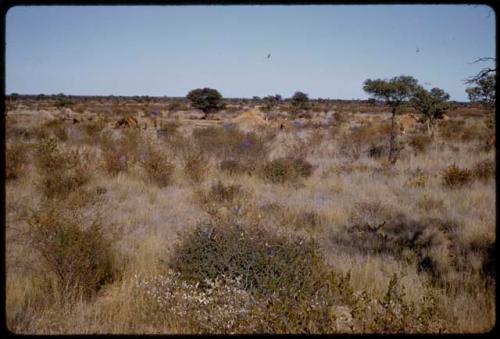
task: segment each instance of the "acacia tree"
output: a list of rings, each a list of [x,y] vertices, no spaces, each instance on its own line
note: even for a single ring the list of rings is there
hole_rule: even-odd
[[[222,101],[223,97],[217,90],[209,88],[199,88],[190,91],[187,95],[187,98],[195,108],[202,110],[205,114],[204,119],[207,115],[209,113],[215,112],[224,107],[224,105]]]
[[[302,92],[298,91],[296,92],[295,92],[291,99],[293,107],[294,107],[297,109],[305,109],[309,100],[309,99],[308,95]]]
[[[429,91],[419,86],[415,92],[413,98],[410,100],[413,107],[422,114],[422,118],[427,124],[428,133],[434,138],[434,124],[436,119],[442,119],[444,114],[452,107],[448,101],[450,96],[443,90],[439,88],[433,88]]]
[[[391,119],[391,127],[389,143],[389,162],[393,164],[397,161],[396,148],[396,136],[395,123],[396,116],[399,112],[402,105],[406,103],[413,95],[418,87],[416,79],[410,76],[403,76],[394,77],[388,80],[376,79],[375,80],[367,79],[364,83],[363,90],[375,98],[384,100],[387,105],[391,107],[392,116]]]
[[[483,76],[475,80],[474,84],[476,84],[476,86],[465,89],[467,93],[471,102],[477,102],[487,109],[489,114],[490,114],[490,118],[488,123],[490,128],[494,130],[495,122],[495,114],[496,92],[495,88],[496,84],[496,73],[491,73]]]

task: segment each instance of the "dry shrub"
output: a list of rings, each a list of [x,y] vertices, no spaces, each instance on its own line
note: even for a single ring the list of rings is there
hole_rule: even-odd
[[[423,210],[427,212],[434,210],[443,210],[444,208],[444,204],[443,200],[439,199],[435,199],[430,197],[426,195],[424,195],[422,199],[421,199],[417,202],[417,206]]]
[[[309,210],[307,211],[302,211],[294,213],[284,213],[284,218],[280,221],[284,227],[290,228],[294,230],[303,230],[314,233],[322,231],[324,226],[326,222],[326,218],[319,213],[313,210]]]
[[[209,205],[230,204],[244,195],[241,185],[233,184],[224,185],[220,180],[216,183],[211,185],[210,189],[207,191],[198,191],[198,196],[199,200],[202,205]]]
[[[114,258],[111,241],[104,236],[99,219],[90,220],[75,210],[63,209],[55,204],[48,204],[33,212],[28,222],[30,242],[34,249],[38,251],[49,268],[57,277],[62,292],[80,292],[85,296],[89,296],[97,291],[104,284],[111,281],[115,275]]]
[[[100,140],[99,136],[100,134],[106,126],[106,122],[102,119],[97,119],[83,124],[83,128],[86,133],[87,137],[87,141],[90,143],[94,143]]]
[[[167,140],[172,138],[175,137],[178,132],[178,128],[180,127],[180,123],[176,121],[162,121],[160,127],[157,131],[157,135],[161,138],[167,139]]]
[[[127,154],[128,154],[131,160],[135,162],[139,160],[140,151],[143,146],[145,142],[142,136],[140,129],[136,128],[130,128],[122,130],[122,137],[119,142],[119,147]]]
[[[229,159],[224,159],[226,160],[222,160],[219,164],[219,169],[222,171],[226,172],[230,175],[236,175],[246,173],[251,173],[251,168],[250,168],[241,162],[237,160]]]
[[[128,169],[128,160],[127,156],[118,150],[112,148],[104,149],[103,158],[104,156],[104,161],[103,165],[106,172],[112,176],[114,176],[121,172],[126,172]]]
[[[368,209],[363,211],[356,210],[357,216],[351,219],[350,224],[331,236],[331,240],[337,249],[353,255],[357,254],[373,256],[390,256],[397,260],[401,260],[417,267],[420,272],[427,273],[435,282],[439,283],[447,279],[447,274],[454,269],[458,270],[463,269],[456,260],[460,252],[456,222],[432,218],[424,218],[420,220],[412,219],[404,215],[385,208],[375,210],[382,206],[377,203],[372,203],[368,205],[361,205]]]
[[[199,183],[203,181],[206,177],[207,172],[208,168],[208,160],[201,151],[192,151],[185,155],[184,164],[184,172],[190,180],[194,183]]]
[[[439,131],[442,138],[448,141],[455,141],[459,140],[461,133],[464,128],[465,124],[465,121],[461,119],[454,119],[452,120],[444,121],[440,121],[438,127],[439,125]]]
[[[495,165],[493,161],[489,159],[485,159],[485,160],[479,162],[475,164],[471,171],[476,179],[481,180],[486,182],[490,179],[495,177],[496,170]]]
[[[428,182],[428,178],[425,174],[417,173],[416,175],[410,178],[406,181],[406,185],[410,187],[412,187],[421,188],[426,186]]]
[[[15,126],[11,126],[10,124],[6,124],[5,137],[10,140],[11,139],[20,139],[25,141],[29,140],[34,137],[32,130],[29,129],[25,127]]]
[[[80,150],[71,150],[65,151],[60,148],[56,139],[51,138],[42,140],[36,149],[35,156],[35,161],[42,177],[36,186],[46,198],[65,198],[71,193],[78,190],[90,181],[90,173],[88,168],[89,160],[89,154]]]
[[[170,185],[172,182],[172,175],[175,169],[175,165],[174,164],[166,153],[156,149],[152,146],[149,146],[147,151],[141,156],[140,162],[142,166],[145,170],[150,180],[155,183],[160,187],[164,187]]]
[[[103,158],[103,166],[107,173],[113,176],[119,173],[128,171],[130,165],[140,160],[141,150],[144,146],[144,141],[139,129],[125,129],[118,140],[113,139],[110,133],[104,133],[99,136],[99,144],[100,142]]]
[[[237,128],[230,126],[222,127],[209,127],[193,130],[193,137],[198,148],[202,150],[206,154],[214,156],[221,159],[237,159],[249,165],[251,165],[257,161],[266,158],[268,150],[264,139],[260,136],[254,133],[244,133]]]
[[[487,137],[488,133],[488,128],[485,126],[474,124],[476,125],[467,125],[464,120],[449,120],[441,123],[439,128],[441,137],[448,141],[463,141],[465,142],[473,140],[481,140]]]
[[[368,157],[378,159],[382,157],[386,154],[386,147],[383,145],[375,145],[373,144],[368,148],[367,153]]]
[[[41,126],[40,127],[41,130],[45,130],[47,132],[43,132],[39,131],[38,135],[43,137],[50,136],[55,136],[58,140],[63,141],[67,141],[68,139],[68,135],[66,129],[65,123],[61,120],[54,119],[45,123]]]
[[[463,141],[479,140],[479,141],[483,140],[487,140],[491,135],[491,133],[492,129],[487,127],[485,124],[480,124],[476,122],[477,123],[472,124],[466,128],[462,134],[461,139]]]
[[[385,133],[384,125],[367,124],[365,125],[357,126],[351,128],[350,132],[342,135],[339,141],[340,152],[343,154],[358,158],[363,151],[372,145],[379,145],[384,143],[389,133]]]
[[[444,186],[451,188],[461,187],[467,184],[471,183],[474,178],[474,173],[470,170],[466,168],[462,169],[454,164],[444,170],[442,174],[442,182]]]
[[[266,162],[261,169],[261,175],[264,180],[274,183],[278,183],[282,184],[286,182],[292,182],[296,181],[300,178],[307,178],[313,173],[313,166],[309,162],[302,158],[284,157],[286,158],[279,158]]]
[[[14,180],[19,178],[24,172],[26,170],[28,154],[28,145],[24,143],[19,142],[9,143],[6,148],[5,162],[5,180]]]
[[[432,138],[430,136],[426,135],[418,134],[419,135],[415,135],[411,136],[409,142],[408,142],[410,146],[414,149],[415,153],[420,153],[425,152],[428,147],[431,143],[432,142]]]

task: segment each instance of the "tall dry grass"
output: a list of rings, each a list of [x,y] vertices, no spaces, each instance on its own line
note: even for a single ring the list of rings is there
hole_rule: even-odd
[[[72,126],[66,139],[58,124],[49,124],[47,136],[34,124],[17,131],[20,123],[12,120],[7,138],[6,225],[6,323],[11,332],[28,334],[153,333],[474,333],[492,330],[496,320],[495,287],[495,152],[481,148],[483,142],[482,117],[469,116],[439,125],[432,141],[418,130],[399,137],[400,149],[396,165],[387,164],[383,155],[387,135],[383,119],[361,126],[362,115],[344,115],[339,124],[319,130],[306,126],[294,130],[258,131],[246,134],[233,127],[202,128],[191,126],[192,135],[176,124],[159,124],[166,133],[146,130],[111,130],[103,121]],[[124,113],[127,105],[115,106],[116,114]],[[81,131],[82,137],[72,139],[72,130]],[[119,116],[106,116],[110,124]]]

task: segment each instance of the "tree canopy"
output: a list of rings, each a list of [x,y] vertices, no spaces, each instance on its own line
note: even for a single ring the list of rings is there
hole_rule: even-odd
[[[207,113],[215,112],[220,109],[221,109],[225,106],[222,101],[223,97],[217,90],[209,88],[199,88],[190,91],[187,95],[187,99],[190,100],[193,106],[194,107],[201,110],[206,114]]]
[[[416,110],[422,114],[424,121],[427,121],[429,132],[433,133],[432,127],[436,119],[442,119],[444,114],[449,110],[451,105],[448,101],[450,97],[448,93],[443,90],[439,88],[433,88],[429,91],[422,87],[418,87],[410,101],[412,105]]]
[[[410,76],[401,75],[403,76],[394,77],[388,80],[376,79],[367,79],[364,83],[363,90],[374,97],[374,98],[384,100],[389,106],[398,106],[410,99],[418,87],[418,83],[416,79]]]
[[[476,102],[480,103],[489,108],[494,108],[496,99],[496,93],[495,89],[496,83],[496,74],[492,73],[480,78],[475,82],[476,86],[465,89],[467,93],[471,102]]]

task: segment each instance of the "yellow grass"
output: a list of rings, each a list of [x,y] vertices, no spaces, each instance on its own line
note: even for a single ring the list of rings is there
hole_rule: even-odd
[[[147,130],[141,130],[142,140],[150,140],[155,147],[170,155],[176,167],[169,186],[161,188],[147,180],[144,169],[133,163],[129,170],[111,178],[100,165],[100,145],[82,145],[70,138],[62,147],[86,147],[94,152],[91,182],[86,186],[90,190],[106,188],[99,204],[89,207],[86,213],[102,213],[105,233],[117,234],[116,248],[121,278],[104,286],[89,300],[66,301],[57,294],[58,288],[55,278],[29,243],[26,233],[29,213],[43,199],[34,187],[39,175],[31,154],[28,169],[21,177],[6,184],[6,303],[7,325],[12,332],[29,334],[152,333],[190,333],[192,329],[160,317],[146,299],[132,294],[134,275],[153,276],[165,272],[168,260],[181,233],[187,232],[210,217],[200,204],[196,194],[197,190],[207,190],[217,182],[240,185],[247,195],[243,203],[249,217],[259,220],[295,220],[300,213],[315,212],[321,217],[321,228],[311,232],[306,228],[298,229],[277,223],[269,226],[289,233],[306,234],[317,240],[321,246],[326,262],[338,272],[351,272],[350,285],[355,291],[363,290],[375,298],[384,298],[392,273],[397,273],[405,290],[405,301],[415,303],[419,309],[424,292],[433,289],[446,312],[443,318],[448,332],[456,333],[489,331],[495,324],[495,280],[487,286],[480,273],[484,257],[468,250],[470,244],[495,244],[495,178],[485,182],[476,180],[463,187],[449,188],[442,185],[441,172],[454,163],[469,169],[484,158],[494,160],[494,152],[474,151],[480,140],[462,141],[451,144],[438,136],[425,152],[415,154],[408,145],[401,151],[399,162],[387,169],[384,155],[381,159],[369,158],[365,151],[355,160],[339,152],[339,140],[326,127],[321,130],[281,130],[275,126],[277,136],[270,142],[269,159],[292,155],[300,150],[315,168],[312,175],[295,183],[275,184],[268,183],[255,174],[230,175],[219,170],[212,158],[201,184],[193,184],[182,170],[182,161],[167,146],[156,139],[155,131],[149,125]],[[456,243],[468,253],[463,270],[451,268],[446,277],[450,282],[442,286],[431,285],[429,274],[419,272],[416,266],[395,257],[343,251],[330,240],[350,227],[354,217],[363,217],[359,207],[377,203],[382,206],[375,218],[384,218],[384,213],[391,215],[401,214],[418,221],[431,217],[456,223]],[[34,110],[24,109],[8,113],[30,129],[45,119],[62,114],[56,111],[39,115]],[[249,126],[260,134],[259,126],[267,124],[255,111],[249,111],[232,120],[244,129]],[[224,122],[181,119],[179,133],[190,139],[192,129]],[[367,118],[363,113],[349,116],[340,133],[350,133],[349,127]],[[445,247],[436,246],[431,250],[444,266],[450,265]],[[272,203],[280,207],[272,216],[262,208]],[[481,125],[483,119],[468,117],[466,123]],[[375,125],[381,123],[383,114],[370,118]],[[418,184],[414,184],[418,175],[426,177]],[[403,122],[409,126],[415,122],[408,118]],[[79,129],[78,125],[66,125],[68,129]],[[404,143],[407,137],[399,135],[399,139]],[[7,139],[7,144],[19,142]],[[31,140],[32,145],[39,141]]]

